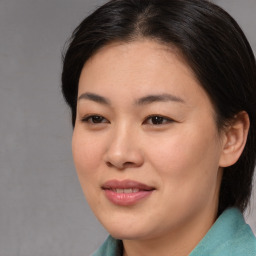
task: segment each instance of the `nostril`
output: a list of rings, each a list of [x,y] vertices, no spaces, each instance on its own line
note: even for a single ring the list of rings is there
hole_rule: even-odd
[[[112,167],[113,166],[110,162],[106,162],[106,164],[108,167]]]
[[[123,167],[133,167],[135,164],[136,163],[130,162],[125,162],[123,165]]]
[[[118,164],[114,164],[109,161],[107,161],[106,164],[107,166],[113,168],[111,167],[115,167],[119,169],[123,169],[131,167],[134,167],[136,164],[132,162],[126,162]]]

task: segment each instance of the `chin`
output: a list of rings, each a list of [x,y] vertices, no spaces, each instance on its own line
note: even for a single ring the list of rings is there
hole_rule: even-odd
[[[145,239],[147,237],[146,234],[142,234],[142,232],[137,232],[133,230],[132,231],[122,230],[112,230],[109,232],[111,236],[117,239],[122,240],[136,240]]]
[[[125,222],[123,221],[119,223],[108,222],[107,224],[102,222],[102,223],[105,228],[110,234],[112,236],[117,239],[124,240],[137,240],[149,238],[149,234],[153,234],[154,232],[153,233],[154,228],[142,223],[138,223],[141,221],[132,222],[134,221],[129,222]]]

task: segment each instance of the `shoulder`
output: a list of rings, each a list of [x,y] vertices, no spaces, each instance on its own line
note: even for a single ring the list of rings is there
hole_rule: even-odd
[[[216,256],[239,256],[243,255],[250,256],[256,256],[256,239],[249,225],[245,223],[243,216],[239,210],[235,208],[230,208],[223,212],[205,236],[189,256],[203,256],[207,255]]]

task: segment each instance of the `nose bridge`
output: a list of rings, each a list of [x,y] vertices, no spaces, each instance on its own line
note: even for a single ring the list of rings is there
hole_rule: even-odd
[[[142,153],[139,146],[138,141],[136,141],[136,130],[128,121],[124,121],[120,123],[113,126],[111,133],[112,133],[109,139],[105,160],[109,166],[114,166],[120,169],[122,169],[128,166],[131,167],[140,166],[143,161],[142,157]]]
[[[121,123],[116,125],[112,132],[111,140],[109,145],[109,149],[112,154],[119,155],[127,154],[130,150],[132,147],[132,136],[135,134],[132,134],[132,127],[127,123],[129,122],[123,122]]]

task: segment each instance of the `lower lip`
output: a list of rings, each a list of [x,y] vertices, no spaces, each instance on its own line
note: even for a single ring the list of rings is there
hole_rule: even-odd
[[[104,190],[106,197],[113,203],[117,205],[124,206],[134,205],[135,204],[141,200],[146,198],[150,196],[153,191],[154,190],[148,191],[146,191],[144,190],[132,193],[118,193],[112,190],[111,190],[105,189],[107,190]]]

